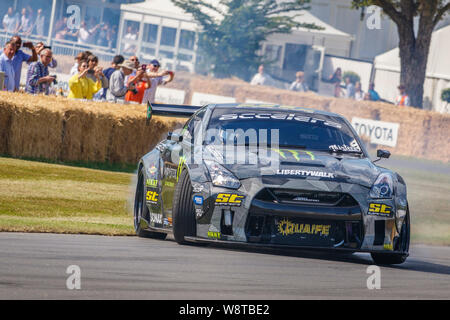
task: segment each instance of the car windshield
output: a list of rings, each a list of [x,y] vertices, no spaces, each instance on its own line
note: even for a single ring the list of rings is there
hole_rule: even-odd
[[[257,144],[261,146],[270,145],[271,137],[276,134],[277,129],[279,138],[278,143],[279,147],[297,148],[310,150],[361,154],[361,149],[350,128],[342,119],[326,115],[285,110],[258,110],[252,109],[248,110],[224,108],[216,108],[212,114],[205,140],[205,144],[232,144],[236,145],[247,144]]]

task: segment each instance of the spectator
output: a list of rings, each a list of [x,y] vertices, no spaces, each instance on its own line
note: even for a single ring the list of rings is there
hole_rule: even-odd
[[[334,84],[334,96],[338,98],[341,97],[341,85],[340,87],[342,80],[342,72],[341,68],[337,68],[333,75],[328,79],[328,81]]]
[[[97,76],[99,76],[101,81],[102,87],[103,88],[108,88],[109,86],[109,82],[107,78],[105,76],[102,71],[102,68],[98,67],[98,57],[94,55],[90,55],[87,60],[88,64],[88,71],[86,76],[93,81],[97,80]]]
[[[80,27],[80,28],[77,33],[78,39],[78,44],[85,45],[89,45],[94,43],[95,34],[100,26],[101,25],[97,25],[92,28],[88,28],[85,21],[82,21]]]
[[[153,103],[155,99],[156,91],[158,85],[165,85],[170,82],[174,79],[174,72],[168,71],[159,72],[160,64],[158,60],[155,59],[150,62],[149,69],[147,72],[148,75],[151,79],[151,84],[147,90],[145,90],[144,97],[142,103],[147,104],[148,102]],[[169,79],[164,81],[163,77],[169,74]]]
[[[367,92],[366,94],[365,92],[364,99],[366,101],[371,101],[371,96],[369,92]]]
[[[97,41],[96,44],[96,45],[101,46],[108,47],[108,42],[109,30],[110,28],[108,23],[101,23]]]
[[[47,48],[46,47],[47,46],[45,46],[43,42],[38,42],[35,47],[37,55],[40,56],[41,51]],[[50,68],[56,68],[57,66],[57,60],[54,58],[53,57],[49,65]],[[47,47],[48,48],[50,48],[51,47]]]
[[[375,86],[373,82],[372,81],[369,85],[369,89],[368,92],[370,95],[370,100],[374,101],[378,101],[380,100],[380,96],[379,95],[375,90],[374,88]]]
[[[19,29],[20,23],[18,16],[14,12],[13,8],[9,7],[7,12],[3,18],[3,29],[5,29],[7,33],[17,33],[18,29]]]
[[[69,93],[68,98],[75,99],[83,99],[92,100],[95,93],[98,92],[101,88],[100,72],[95,72],[93,75],[96,81],[91,80],[88,76],[89,71],[88,62],[82,59],[79,64],[78,70],[78,74],[72,76],[69,80]]]
[[[15,72],[15,90],[18,91],[20,87],[20,83],[22,67],[23,62],[29,63],[34,62],[38,60],[38,55],[35,48],[31,42],[25,42],[24,47],[30,48],[32,52],[32,56],[26,54],[20,49],[22,46],[22,40],[20,36],[13,36],[10,41],[12,43],[16,46],[16,50],[13,59],[13,64]]]
[[[40,36],[40,37],[44,36],[44,29],[45,21],[45,17],[42,13],[42,9],[38,9],[37,11],[37,15],[35,21],[34,26],[36,30],[36,35]]]
[[[33,25],[32,26],[31,20],[31,16],[30,18],[31,13],[25,8],[23,8],[21,12],[22,15],[20,21],[20,25],[18,31],[19,32],[23,33],[25,36],[29,36],[31,33]]]
[[[34,62],[30,64],[27,75],[26,88],[26,92],[32,94],[36,94],[43,93],[48,95],[50,86],[56,79],[54,76],[49,76],[48,67],[52,59],[52,51],[49,49],[42,49],[40,56],[40,61]]]
[[[3,52],[0,56],[0,72],[4,72],[5,76],[4,81],[4,85],[3,89],[11,92],[15,90],[15,73],[13,64],[12,60],[16,49],[15,44],[9,42],[5,44]]]
[[[361,84],[358,80],[355,85],[355,97],[354,95],[355,100],[360,101],[364,100],[365,95],[364,90],[363,92],[361,88]]]
[[[136,47],[134,44],[137,39],[137,33],[133,32],[133,28],[130,24],[127,29],[127,33],[126,34],[123,38],[125,43],[124,48],[124,52],[130,54],[134,54],[136,51]]]
[[[398,86],[398,89],[400,93],[396,100],[396,105],[399,106],[410,106],[410,99],[406,92],[406,87],[402,84]]]
[[[88,56],[87,56],[86,52],[80,52],[75,58],[75,62],[70,71],[70,75],[72,76],[77,74],[79,69],[78,67],[81,60],[87,60]]]
[[[296,73],[296,80],[293,82],[292,83],[289,89],[293,91],[305,92],[309,90],[308,86],[305,81],[304,78],[304,73],[300,71]]]
[[[116,55],[111,63],[111,67],[104,70],[103,73],[109,81],[111,76],[113,72],[121,68],[118,66],[124,62],[124,57],[121,55]],[[100,99],[103,100],[105,100],[107,95],[108,88],[104,88],[101,95]]]
[[[150,79],[148,75],[144,70],[140,78],[135,81],[137,81],[134,87],[126,93],[125,100],[127,101],[131,101],[136,102],[140,104],[143,102],[144,95],[146,90],[149,89],[152,84]],[[131,80],[133,80],[136,76],[135,77],[131,76]],[[140,70],[143,70],[141,66]]]
[[[118,66],[121,68],[112,73],[109,83],[109,89],[107,92],[107,101],[114,102],[118,102],[123,103],[127,92],[129,87],[131,90],[132,86],[131,85],[135,83],[139,77],[143,72],[142,70],[138,71],[135,78],[130,80],[127,84],[125,81],[125,77],[131,74],[135,69],[135,63],[129,60],[127,60]]]
[[[351,79],[350,77],[346,77],[345,79],[346,87],[346,93],[345,97],[354,99],[355,97],[355,87],[353,83],[352,84]]]
[[[258,69],[258,73],[254,75],[254,76],[251,81],[251,85],[267,85],[265,86],[273,85],[273,80],[269,75],[264,72],[264,66],[262,65],[260,65]]]

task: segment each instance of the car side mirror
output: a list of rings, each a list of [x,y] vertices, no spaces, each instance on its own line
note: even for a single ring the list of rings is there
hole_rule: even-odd
[[[378,159],[373,162],[375,162],[381,160],[383,158],[388,159],[391,155],[390,151],[384,150],[379,149],[378,151],[377,149],[377,155]]]
[[[391,155],[391,153],[389,151],[385,150],[377,150],[377,157],[381,158],[385,158],[388,159]]]

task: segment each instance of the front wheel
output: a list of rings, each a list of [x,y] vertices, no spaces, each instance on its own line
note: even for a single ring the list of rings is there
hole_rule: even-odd
[[[384,265],[401,264],[405,262],[408,256],[410,239],[410,220],[409,207],[407,213],[403,222],[400,234],[394,243],[394,250],[402,252],[403,253],[371,253],[372,258],[376,264]]]
[[[139,172],[135,198],[134,209],[134,228],[137,236],[147,238],[159,239],[163,240],[167,237],[166,233],[153,232],[146,230],[142,229],[141,223],[142,217],[149,217],[149,210],[145,202],[145,187],[144,170],[142,167]]]
[[[187,170],[183,170],[179,177],[179,181],[176,187],[173,202],[173,233],[175,241],[180,244],[188,244],[185,240],[185,236],[196,236],[196,224],[194,207],[192,199],[192,185]]]

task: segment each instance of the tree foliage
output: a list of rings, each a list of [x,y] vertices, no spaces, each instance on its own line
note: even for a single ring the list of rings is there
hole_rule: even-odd
[[[288,33],[296,27],[319,28],[314,25],[296,22],[297,15],[296,11],[309,9],[308,4],[311,0],[293,0],[282,2],[275,0],[221,0],[217,1],[211,0],[207,1],[195,0],[172,0],[173,3],[192,15],[202,28],[199,38],[199,47],[206,69],[210,69],[216,77],[228,77],[235,76],[247,80],[256,71],[259,64],[269,62],[258,54],[263,42],[272,34],[279,33]]]
[[[425,79],[429,50],[431,42],[432,32],[437,24],[450,10],[450,2],[447,0],[353,0],[352,4],[354,8],[359,8],[374,5],[382,8],[383,12],[391,18],[397,26],[399,37],[399,45],[401,64],[401,81],[406,87],[407,92],[411,99],[412,105],[421,108],[423,104],[423,86]],[[414,27],[414,19],[418,17],[418,24],[417,33]]]

